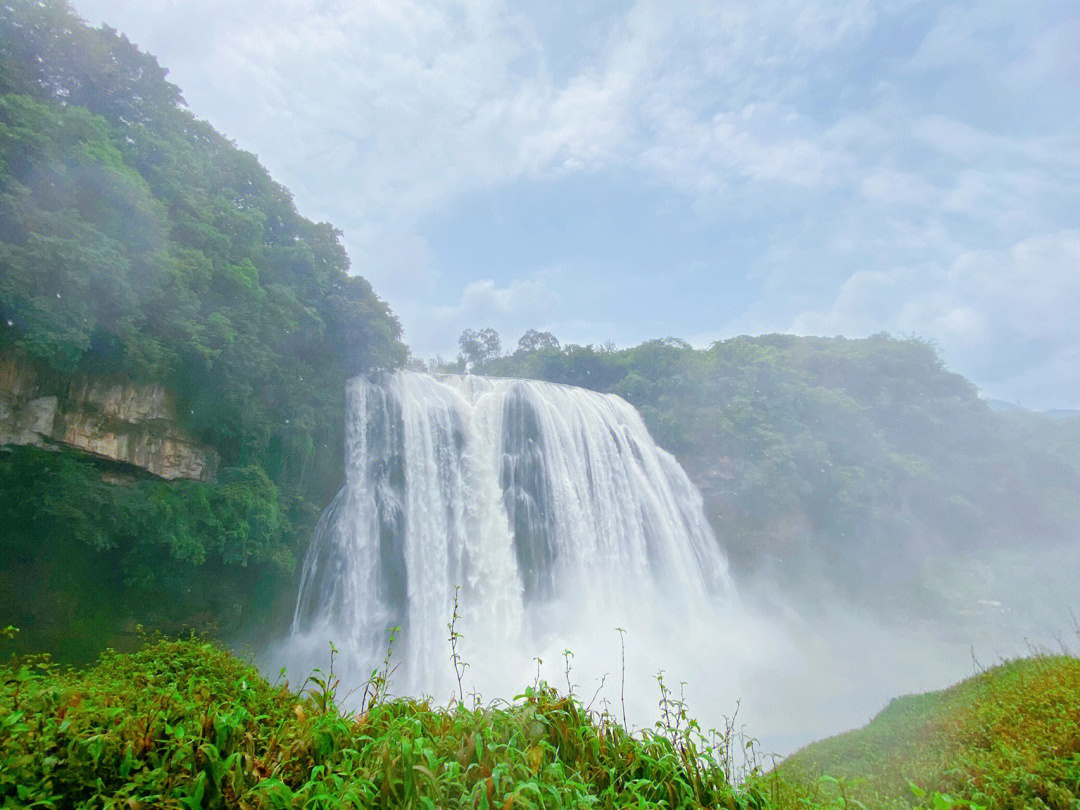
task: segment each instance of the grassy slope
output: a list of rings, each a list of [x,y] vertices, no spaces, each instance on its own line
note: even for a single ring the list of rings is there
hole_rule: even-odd
[[[815,794],[822,801],[844,794],[871,807],[909,807],[930,800],[917,798],[909,782],[930,794],[935,791],[983,806],[998,808],[1080,808],[1080,660],[1071,657],[1047,656],[1012,661],[975,676],[943,691],[897,698],[867,726],[808,746],[782,763],[778,771],[798,795]]]

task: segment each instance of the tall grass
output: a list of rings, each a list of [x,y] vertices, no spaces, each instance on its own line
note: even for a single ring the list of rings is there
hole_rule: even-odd
[[[721,752],[675,702],[669,702],[670,724],[632,734],[610,716],[589,710],[576,698],[541,682],[527,688],[511,702],[441,707],[410,698],[385,699],[379,685],[370,690],[359,713],[343,712],[337,704],[337,680],[332,671],[309,678],[301,695],[268,683],[253,668],[214,645],[195,640],[161,641],[131,655],[106,653],[92,670],[61,670],[45,658],[15,660],[5,667],[0,699],[0,795],[5,807],[226,808],[477,808],[768,807],[761,789],[733,787]]]
[[[354,713],[341,709],[333,647],[327,671],[315,670],[297,693],[266,681],[253,667],[212,643],[192,640],[155,640],[135,654],[106,653],[90,670],[59,668],[46,656],[13,659],[0,666],[0,804],[5,808],[240,808],[646,808],[934,808],[1042,808],[1072,810],[1080,806],[1080,660],[1066,656],[1037,656],[987,670],[947,691],[897,699],[866,728],[814,744],[768,773],[762,771],[751,747],[749,772],[741,772],[745,743],[731,718],[720,732],[703,730],[659,674],[659,720],[654,728],[631,732],[610,710],[595,711],[573,694],[570,653],[565,656],[566,695],[538,679],[512,700],[465,704],[463,688],[450,706],[387,696],[392,669],[390,652],[373,673]]]

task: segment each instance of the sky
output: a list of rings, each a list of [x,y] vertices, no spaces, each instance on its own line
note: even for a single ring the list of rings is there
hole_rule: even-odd
[[[354,266],[399,315],[414,355],[454,357],[462,329],[495,327],[509,349],[527,328],[547,329],[564,342],[630,344],[671,335],[701,346],[726,337],[775,331],[856,337],[884,331],[934,340],[951,368],[971,378],[985,395],[1038,409],[1080,407],[1080,3],[845,1],[839,0],[691,2],[317,0],[74,0],[74,7],[92,24],[106,22],[158,57],[194,112],[261,160],[275,178],[291,189],[302,214],[340,227]]]

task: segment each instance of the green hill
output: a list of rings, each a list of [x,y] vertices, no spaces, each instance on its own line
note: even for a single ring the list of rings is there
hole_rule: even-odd
[[[800,806],[797,798],[809,796],[823,803],[836,802],[841,795],[872,808],[904,808],[923,805],[950,807],[946,801],[933,805],[933,793],[991,808],[1049,808],[1068,810],[1080,806],[1080,659],[1057,656],[1016,660],[981,673],[945,691],[897,698],[864,728],[813,744],[783,761],[777,772],[791,793],[790,806]]]
[[[291,572],[316,518],[341,481],[345,379],[370,368],[399,366],[407,356],[397,321],[362,277],[349,275],[349,263],[335,228],[300,216],[287,189],[273,181],[258,161],[194,116],[157,62],[111,28],[89,28],[64,0],[18,0],[0,5],[0,367],[13,370],[5,379],[13,398],[21,380],[32,379],[38,403],[64,405],[84,391],[154,392],[162,385],[176,418],[140,427],[154,448],[177,436],[213,454],[217,473],[195,481],[166,481],[67,447],[0,451],[0,585],[0,613],[23,629],[23,644],[86,659],[136,621],[167,627],[216,624],[231,633],[249,618],[257,593],[266,599]],[[77,417],[108,421],[92,396]],[[118,436],[110,422],[97,438]]]

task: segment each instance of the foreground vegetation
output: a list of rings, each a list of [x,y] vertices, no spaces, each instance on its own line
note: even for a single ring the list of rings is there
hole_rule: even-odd
[[[768,808],[1076,808],[1080,799],[1080,661],[1062,656],[1016,661],[983,673],[944,692],[897,699],[866,728],[809,746],[769,773],[752,772],[736,787],[733,739],[703,732],[678,702],[662,692],[663,721],[655,729],[628,733],[618,722],[539,682],[509,703],[438,707],[425,700],[386,697],[387,670],[374,674],[354,714],[341,710],[334,673],[315,672],[298,694],[281,685],[271,685],[250,666],[219,647],[198,640],[158,641],[133,654],[106,653],[94,668],[66,670],[40,658],[13,659],[0,668],[0,797],[4,807],[243,808],[567,808],[571,807]]]
[[[860,802],[869,808],[905,808],[935,793],[990,808],[1046,808],[1072,810],[1080,806],[1080,659],[1042,656],[1014,661],[979,674],[945,691],[897,698],[866,727],[812,745],[783,762],[779,770],[790,794],[815,796],[822,800]]]
[[[758,789],[736,790],[729,784],[721,761],[694,728],[630,735],[608,718],[589,713],[580,702],[537,683],[511,704],[439,708],[419,699],[384,700],[385,675],[375,677],[357,715],[344,713],[337,708],[335,680],[317,672],[299,697],[283,686],[270,686],[255,670],[217,647],[196,641],[159,642],[134,655],[105,654],[98,665],[84,672],[60,670],[43,662],[17,661],[6,670],[0,701],[0,794],[6,807],[366,808],[765,807]]]

